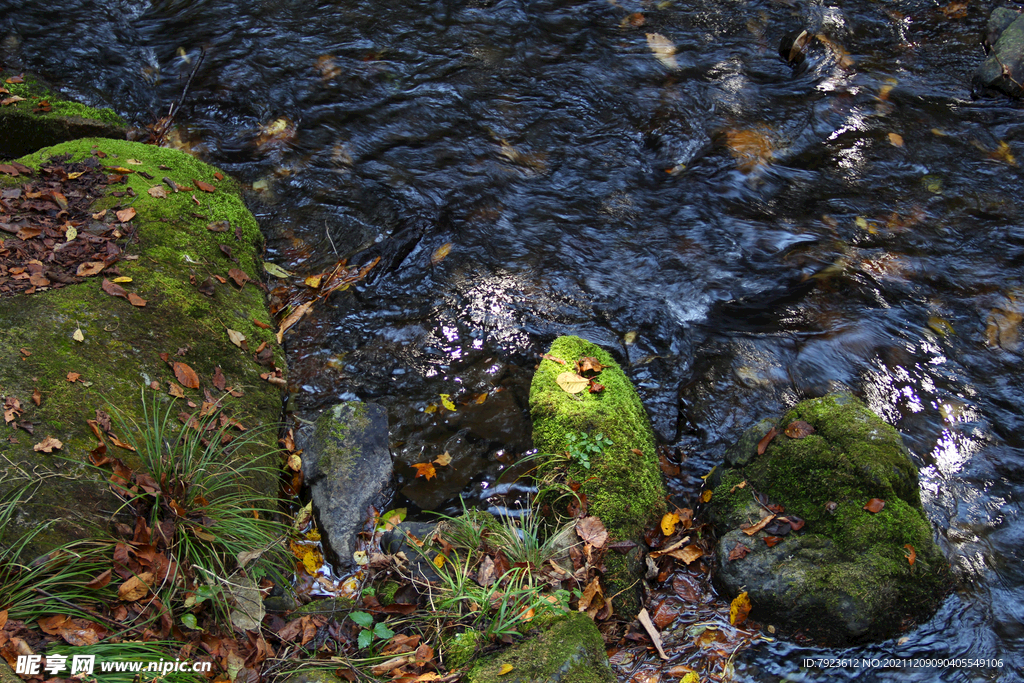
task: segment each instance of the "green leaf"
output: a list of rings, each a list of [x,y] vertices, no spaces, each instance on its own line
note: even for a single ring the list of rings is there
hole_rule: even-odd
[[[373,617],[369,613],[358,611],[349,614],[349,618],[358,625],[364,628],[370,628],[373,623]]]
[[[384,622],[379,622],[373,627],[373,632],[379,639],[389,639],[395,635],[395,632],[390,629]]]
[[[358,634],[357,643],[359,648],[364,649],[368,648],[372,641],[373,637],[373,633],[369,630],[363,630]]]
[[[190,629],[194,630],[198,630],[197,618],[194,614],[188,613],[181,617],[181,621],[183,625]]]
[[[264,262],[263,265],[264,270],[271,275],[280,278],[287,278],[294,274],[273,263],[269,262]]]

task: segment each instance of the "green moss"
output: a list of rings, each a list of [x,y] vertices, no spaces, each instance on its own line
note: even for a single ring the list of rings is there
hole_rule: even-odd
[[[807,577],[808,587],[815,587],[828,608],[808,620],[824,619],[848,609],[848,602],[864,604],[875,619],[878,633],[897,627],[901,618],[930,611],[944,592],[948,574],[945,560],[932,538],[932,531],[921,504],[916,470],[897,432],[851,395],[839,394],[800,403],[782,418],[777,427],[780,433],[768,447],[764,455],[751,460],[747,466],[723,470],[713,496],[712,517],[722,532],[760,517],[751,492],[756,490],[806,522],[804,543],[814,534],[829,548],[827,561],[817,562]],[[802,420],[814,426],[815,433],[796,440],[781,433],[794,420]],[[885,508],[872,515],[864,507],[873,497],[885,501]],[[907,561],[907,544],[913,547],[918,557],[913,567]],[[746,489],[735,488],[742,480],[747,482]]]
[[[570,477],[583,483],[582,490],[587,496],[590,512],[601,518],[613,538],[629,538],[639,533],[645,525],[664,511],[665,492],[655,452],[654,438],[644,409],[628,378],[607,352],[595,345],[577,337],[565,336],[554,341],[548,354],[567,362],[565,366],[547,359],[542,360],[532,382],[530,399],[534,444],[540,452],[559,453],[567,449],[569,432],[602,433],[614,443],[593,459],[589,471],[573,461],[570,467]],[[557,376],[571,367],[577,359],[588,356],[597,358],[606,367],[597,379],[606,389],[597,393],[568,394],[557,385]]]
[[[211,385],[215,367],[220,367],[230,387],[244,391],[242,398],[224,397],[228,411],[245,426],[273,424],[280,418],[280,390],[259,378],[266,369],[253,361],[252,352],[264,341],[274,350],[274,363],[284,368],[284,356],[271,331],[258,328],[252,320],[270,321],[263,294],[252,282],[238,289],[227,276],[229,268],[238,267],[258,282],[260,236],[257,225],[237,195],[237,185],[227,177],[217,182],[215,169],[181,152],[117,140],[92,139],[64,143],[19,160],[35,168],[54,155],[69,154],[76,160],[90,155],[94,147],[107,154],[101,163],[150,173],[154,181],[132,172],[123,186],[112,185],[92,210],[116,209],[122,201],[135,207],[139,244],[127,246],[127,253],[139,257],[117,263],[121,275],[133,278],[123,287],[148,301],[141,309],[101,291],[104,274],[67,287],[3,299],[0,309],[0,393],[18,398],[25,409],[23,419],[35,424],[35,434],[20,433],[5,452],[11,462],[0,465],[0,494],[18,482],[48,477],[11,527],[0,532],[13,535],[43,519],[59,519],[52,536],[39,538],[31,550],[41,553],[52,541],[85,535],[91,526],[103,526],[119,505],[94,478],[106,476],[87,465],[87,454],[97,443],[85,421],[95,417],[95,409],[113,405],[140,424],[141,387],[157,380],[164,392],[175,374],[160,357],[161,352],[192,367],[200,377],[201,390],[185,390],[187,398],[198,405],[205,399],[204,389],[219,397],[223,394]],[[187,191],[158,200],[146,192],[166,176],[185,187],[200,179],[217,187],[214,193]],[[33,453],[32,446],[47,436],[59,438],[65,447],[51,455]],[[215,282],[213,298],[204,297],[190,281],[192,276],[200,283],[217,274],[228,283]],[[269,433],[252,445],[251,453],[270,453],[275,447],[275,434]],[[242,234],[208,232],[206,224],[227,219]],[[249,352],[230,344],[225,327],[239,331],[248,339]],[[276,483],[269,473],[253,485],[270,493],[276,492]],[[108,193],[131,187],[137,197],[118,199]],[[218,245],[228,244],[239,263],[228,260]],[[43,395],[40,407],[30,401],[35,388]],[[72,341],[74,330],[82,329],[84,342]],[[78,382],[67,381],[69,371],[82,375]],[[82,509],[81,516],[63,515],[69,509]],[[131,454],[119,450],[113,454],[131,461]],[[8,177],[2,184],[18,184]]]
[[[331,615],[337,618],[339,621],[344,619],[356,607],[355,603],[352,599],[344,597],[335,597],[331,598],[321,599],[314,600],[294,611],[293,616],[316,615]]]
[[[482,631],[468,630],[457,634],[444,643],[444,657],[446,667],[450,670],[461,668],[470,662],[475,654],[486,642],[486,638]]]
[[[401,584],[395,581],[387,581],[380,586],[377,595],[378,600],[382,605],[387,606],[393,603],[397,591],[401,588]]]
[[[481,660],[472,667],[467,677],[469,683],[524,683],[528,681],[558,681],[564,683],[611,683],[616,679],[608,665],[601,636],[592,620],[582,613],[572,613],[543,633],[536,637]],[[509,672],[501,674],[502,667],[506,664],[513,666]]]
[[[349,476],[360,453],[359,445],[347,445],[346,435],[351,426],[358,432],[365,431],[369,426],[366,405],[362,403],[352,402],[335,406],[333,410],[325,413],[318,418],[315,425],[314,437],[319,445],[318,467],[323,472],[330,472],[337,476]],[[342,411],[349,412],[345,419],[341,419]]]

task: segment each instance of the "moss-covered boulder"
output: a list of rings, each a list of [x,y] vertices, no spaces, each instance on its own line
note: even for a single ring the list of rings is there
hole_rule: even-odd
[[[574,613],[555,623],[541,634],[522,643],[480,660],[472,666],[466,679],[470,683],[613,683],[616,679],[608,663],[603,640],[593,621],[583,613]]]
[[[0,70],[0,158],[18,157],[58,143],[88,137],[101,137],[125,139],[127,130],[126,122],[112,110],[93,108],[70,100],[53,91],[33,75],[15,73]]]
[[[717,577],[731,597],[746,589],[753,607],[752,617],[790,633],[800,632],[831,644],[886,637],[934,611],[948,587],[948,564],[935,542],[920,500],[917,471],[898,433],[850,394],[837,394],[801,402],[776,423],[764,422],[741,439],[740,447],[729,454],[725,468],[717,475],[711,510],[719,534]],[[776,504],[784,509],[766,527],[749,536],[742,528],[758,524]],[[758,443],[773,425],[778,433],[758,456]],[[885,503],[876,513],[864,508],[874,498]]]
[[[586,497],[589,513],[602,519],[612,541],[638,540],[643,528],[664,513],[666,493],[658,464],[653,433],[643,406],[629,379],[608,353],[592,343],[575,336],[562,336],[553,342],[549,352],[539,365],[531,385],[530,400],[534,444],[540,453],[563,454],[568,451],[572,435],[583,433],[593,436],[601,434],[612,443],[590,459],[588,468],[579,460],[569,459],[568,478],[581,484],[580,490]],[[606,594],[615,596],[615,610],[632,618],[639,610],[638,587],[643,566],[639,546],[625,556],[614,553],[606,554]],[[587,357],[596,359],[603,368],[594,379],[603,390],[569,393],[558,384],[558,375],[572,370],[577,361]]]
[[[281,388],[259,377],[285,362],[272,330],[256,325],[272,323],[260,284],[262,238],[255,220],[240,198],[237,184],[214,168],[180,152],[119,140],[85,139],[50,147],[17,161],[36,170],[57,155],[96,160],[113,175],[124,176],[94,203],[93,212],[134,209],[137,241],[126,244],[120,258],[98,274],[57,289],[37,288],[35,292],[0,298],[0,402],[17,401],[16,419],[0,429],[0,497],[27,482],[33,486],[31,499],[23,499],[12,524],[0,530],[0,544],[45,521],[56,523],[27,548],[25,555],[42,553],[62,542],[94,533],[120,506],[104,481],[110,474],[88,465],[87,457],[98,443],[86,420],[96,419],[96,409],[115,409],[141,424],[141,388],[155,382],[165,402],[172,381],[185,392],[179,408],[187,414],[210,399],[222,399],[229,414],[244,427],[271,426],[281,419]],[[103,291],[103,279],[131,278],[119,286],[146,302],[142,307]],[[252,453],[270,453],[275,448],[277,433],[268,429],[250,445]],[[189,388],[171,365],[176,361],[192,368],[199,388]],[[276,477],[270,472],[250,484],[271,495],[276,494]],[[133,454],[106,441],[111,454],[136,467]],[[34,448],[50,436],[64,444],[48,454]],[[0,187],[11,188],[35,176],[0,177]],[[232,344],[228,329],[244,334],[246,349]],[[238,286],[229,270],[236,269],[252,280]],[[76,239],[89,239],[91,225],[83,224]],[[153,196],[147,191],[159,185],[168,196]],[[174,193],[164,178],[187,190]],[[207,228],[212,224],[231,227],[220,233]],[[197,181],[209,184],[208,191],[200,191]],[[18,238],[1,232],[4,242]],[[264,343],[259,362],[253,357]]]

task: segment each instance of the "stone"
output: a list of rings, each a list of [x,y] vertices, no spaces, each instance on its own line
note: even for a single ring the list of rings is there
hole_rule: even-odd
[[[1024,16],[1011,9],[1003,7],[993,10],[989,18],[983,42],[989,55],[972,76],[972,93],[978,97],[997,92],[1014,97],[1024,96]]]
[[[603,640],[593,621],[583,613],[572,613],[532,638],[479,661],[471,668],[466,678],[469,683],[614,683],[616,678],[608,663]],[[509,666],[513,667],[505,673],[500,673]]]
[[[350,401],[335,405],[319,416],[312,427],[303,427],[297,436],[296,444],[303,452],[303,471],[305,483],[311,493],[314,514],[321,533],[326,559],[338,570],[353,568],[358,533],[363,530],[370,506],[376,503],[379,510],[394,470],[388,445],[388,417],[386,408],[378,404]]]
[[[380,544],[382,551],[390,555],[404,554],[408,561],[408,568],[402,570],[402,574],[409,575],[418,582],[433,582],[441,580],[429,556],[425,557],[423,552],[412,546],[407,535],[410,534],[421,541],[432,535],[437,527],[437,523],[423,522],[403,522],[382,535]],[[429,553],[432,557],[438,552],[432,549]]]
[[[764,422],[741,439],[742,450],[754,450],[754,454],[734,452],[717,478],[710,514],[719,534],[716,577],[729,598],[746,589],[752,604],[751,619],[777,627],[784,636],[799,632],[831,646],[890,637],[908,623],[932,615],[948,589],[949,569],[921,505],[916,468],[898,433],[852,395],[841,393],[799,403],[777,422]],[[784,507],[781,516],[795,515],[806,522],[801,530],[763,529],[748,536],[739,525],[757,523],[771,503]],[[785,435],[785,428],[797,419],[810,423],[815,432],[797,439]],[[773,426],[779,431],[762,456],[756,454],[756,443]],[[873,497],[886,501],[883,510],[873,514],[863,508]],[[747,548],[747,555],[730,559],[739,544]],[[765,539],[774,532],[781,540],[770,548]],[[916,557],[913,565],[908,560],[911,547]],[[758,502],[754,493],[767,497]]]
[[[625,555],[610,553],[605,556],[606,568],[604,575],[606,594],[615,595],[614,606],[617,614],[634,617],[640,610],[639,584],[646,570],[641,551],[640,536],[644,528],[659,518],[665,510],[665,489],[655,451],[654,435],[645,410],[630,380],[606,350],[578,337],[564,336],[556,339],[535,373],[531,387],[530,400],[534,445],[540,453],[556,455],[568,451],[570,434],[586,433],[591,436],[600,433],[612,443],[590,459],[589,469],[573,459],[568,462],[568,477],[582,483],[580,491],[586,495],[589,514],[599,517],[609,533],[609,542],[628,540],[638,541],[638,546]],[[595,393],[586,390],[572,395],[559,386],[557,376],[573,368],[575,361],[586,357],[596,358],[603,368],[594,379],[605,388]],[[564,364],[548,358],[559,358]]]
[[[111,109],[97,109],[69,100],[48,88],[36,76],[25,74],[23,83],[5,83],[6,79],[16,74],[0,70],[0,85],[10,92],[0,95],[0,102],[15,95],[26,99],[0,107],[0,157],[14,158],[29,154],[45,147],[81,138],[102,137],[125,140],[127,130],[126,122]],[[42,100],[50,104],[50,111],[40,111],[39,104]]]

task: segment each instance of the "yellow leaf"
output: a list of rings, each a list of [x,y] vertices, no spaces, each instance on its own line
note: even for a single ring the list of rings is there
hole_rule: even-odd
[[[730,603],[730,624],[735,626],[743,623],[746,619],[751,609],[751,604],[747,592],[743,591]]]
[[[680,683],[700,683],[700,678],[698,674],[694,671],[690,671],[681,679]]]
[[[647,33],[646,36],[648,45],[656,58],[666,66],[671,69],[679,68],[675,57],[676,47],[668,38],[658,33]]]
[[[938,316],[931,316],[928,320],[928,327],[941,336],[946,336],[950,334],[956,334],[951,324],[946,320]]]
[[[414,478],[425,477],[428,481],[436,475],[436,471],[432,463],[416,463],[411,466],[417,470]]]
[[[386,532],[396,527],[403,522],[407,514],[407,508],[398,508],[389,511],[383,514],[380,519],[380,525]]]
[[[557,383],[566,393],[575,394],[582,392],[588,386],[589,381],[576,373],[571,371],[567,371],[560,374],[555,378]]]
[[[680,517],[673,512],[669,512],[662,517],[660,525],[662,531],[665,536],[668,536],[674,533],[676,524],[680,521]]]
[[[890,132],[888,135],[888,138],[891,144],[897,147],[901,147],[905,144],[903,138],[899,134]]]
[[[700,478],[706,481],[714,472],[717,468],[717,464],[706,474],[701,476]]]
[[[84,335],[80,328],[76,328],[73,334],[73,339],[78,342],[84,342]]]
[[[438,410],[438,406],[435,404],[431,404],[424,408],[424,412],[428,414],[432,414]]]
[[[430,265],[435,266],[443,260],[450,252],[453,244],[449,242],[436,249],[433,253],[430,260]]]
[[[510,664],[506,663],[501,666],[499,670],[498,675],[504,675],[510,673],[514,668],[514,666]]]
[[[86,172],[82,171],[80,172],[73,172],[68,174],[68,179],[72,179],[70,180],[76,179],[81,176]]]
[[[706,503],[712,499],[713,493],[712,489],[707,489],[701,494],[700,498],[701,502]]]
[[[112,282],[117,283],[128,283],[132,282],[132,278],[125,276],[121,276],[113,279]]]
[[[479,404],[483,404],[486,400],[488,396],[486,392],[479,395],[478,395],[474,402],[479,405]]]
[[[323,564],[323,558],[321,552],[315,545],[303,543],[299,543],[295,541],[289,541],[290,550],[295,557],[301,561],[307,573],[311,576],[315,576]]]
[[[457,409],[455,404],[451,399],[449,394],[440,394],[441,402],[443,406],[447,409],[451,411],[455,411]]]
[[[322,274],[318,274],[316,275],[308,276],[304,281],[305,284],[310,287],[315,289],[319,288],[322,278]]]
[[[369,559],[367,551],[362,550],[358,550],[353,553],[353,560],[357,566],[361,566],[365,565],[369,563]]]
[[[65,235],[67,243],[73,240],[77,237],[78,233],[77,229],[74,227],[69,227],[66,231]]]
[[[444,565],[445,559],[444,555],[438,553],[433,560],[433,564],[438,568],[440,568]]]
[[[452,459],[448,451],[445,451],[442,455],[438,456],[433,462],[434,463],[441,466],[445,466],[449,465]]]

